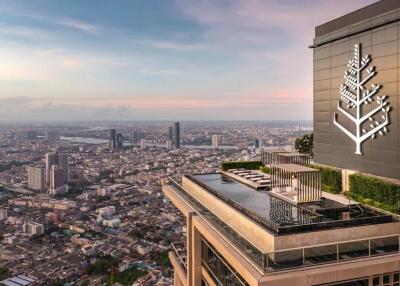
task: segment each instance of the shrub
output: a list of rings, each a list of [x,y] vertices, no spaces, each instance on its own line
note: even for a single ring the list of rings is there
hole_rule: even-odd
[[[378,207],[378,205],[387,210],[399,212],[400,200],[400,185],[399,185],[376,178],[359,174],[352,174],[349,178],[349,190],[351,195],[360,199],[361,198],[367,204],[372,204]],[[372,203],[368,200],[374,201]]]
[[[270,168],[266,166],[262,166],[261,168],[260,166],[260,170],[265,173],[268,174],[272,173],[271,172],[271,169]]]
[[[321,187],[323,191],[336,194],[340,193],[342,189],[342,176],[341,171],[336,169],[314,165],[310,165],[310,167],[320,170],[321,182]]]
[[[260,161],[232,161],[230,162],[223,162],[221,166],[222,170],[227,171],[225,170],[231,169],[235,169],[242,168],[250,170],[253,170],[258,169],[262,166],[262,162]]]

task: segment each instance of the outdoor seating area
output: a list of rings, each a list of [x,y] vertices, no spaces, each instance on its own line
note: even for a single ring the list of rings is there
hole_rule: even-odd
[[[252,185],[252,184],[256,186],[258,190],[259,189],[263,188],[264,189],[270,189],[270,185],[271,181],[270,176],[269,174],[265,174],[255,170],[248,170],[241,168],[237,169],[229,169],[228,172],[241,181],[245,183],[248,181],[248,184]]]

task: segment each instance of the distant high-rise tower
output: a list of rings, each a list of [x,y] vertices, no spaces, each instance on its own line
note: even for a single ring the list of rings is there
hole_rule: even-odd
[[[173,127],[173,141],[175,148],[179,149],[180,147],[180,126],[179,122],[174,122]]]
[[[260,147],[260,140],[259,139],[255,139],[254,142],[254,147],[255,149],[259,149]]]
[[[136,131],[132,131],[131,136],[131,141],[134,142],[139,142],[141,140],[146,138],[146,134],[143,132]]]
[[[174,128],[173,125],[170,125],[168,128],[168,141],[169,139],[172,143],[173,142],[173,138],[174,134],[173,129]]]
[[[56,153],[47,153],[45,156],[45,162],[46,174],[45,179],[46,177],[46,184],[49,185],[50,181],[50,174],[51,166],[56,165],[57,165],[58,159],[58,157]]]
[[[28,176],[28,188],[34,190],[39,191],[43,191],[45,188],[45,168],[41,166],[30,166],[27,168]]]
[[[57,166],[58,169],[61,174],[61,178],[62,184],[67,184],[69,180],[69,157],[68,153],[63,153],[58,151],[54,153],[48,153],[47,152],[45,161],[46,167],[46,183],[49,187],[51,184],[51,172],[52,166]]]
[[[31,140],[36,139],[37,139],[37,131],[35,130],[31,130],[27,131],[27,139]]]
[[[116,145],[118,148],[122,148],[123,146],[123,137],[122,133],[117,133],[116,138]]]
[[[64,153],[58,152],[58,160],[57,164],[59,168],[63,170],[63,177],[64,183],[68,183],[69,179],[69,157],[68,153]]]
[[[116,139],[117,141],[116,134],[116,130],[114,129],[110,129],[109,138],[109,148],[111,149],[115,149],[117,145]]]
[[[216,134],[215,133],[212,137],[212,145],[214,149],[215,149],[219,148],[219,144],[220,136]]]
[[[59,168],[59,166],[55,165],[54,164],[51,168],[50,173],[50,183],[49,188],[50,190],[54,190],[64,185],[65,182],[64,177],[64,173],[63,169]]]

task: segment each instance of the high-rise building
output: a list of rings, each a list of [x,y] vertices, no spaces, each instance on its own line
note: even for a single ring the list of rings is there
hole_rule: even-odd
[[[173,129],[173,125],[170,125],[168,128],[168,141],[169,139],[172,143],[173,141],[174,134]]]
[[[59,164],[58,163],[58,155],[55,153],[48,153],[45,155],[45,159],[46,177],[46,184],[49,185],[50,181],[50,176],[51,166]]]
[[[117,138],[116,137],[116,130],[114,129],[110,129],[109,134],[109,148],[111,149],[115,149],[117,146],[117,141],[116,143]]]
[[[117,148],[122,148],[123,146],[123,137],[122,133],[117,133],[116,138],[116,144]]]
[[[56,177],[59,179],[57,180],[62,182],[62,185],[67,184],[69,180],[69,157],[68,153],[60,152],[62,151],[56,151],[58,152],[51,153],[47,153],[45,158],[46,168],[46,183],[50,188],[51,182],[51,178],[52,176],[51,171],[53,166],[57,166],[57,173],[59,173],[62,175]]]
[[[212,135],[212,146],[214,149],[218,149],[219,147],[220,136],[216,134]]]
[[[48,130],[46,131],[45,132],[44,137],[46,141],[54,140],[57,139],[57,135],[55,131],[53,130]]]
[[[173,147],[172,141],[170,140],[166,140],[166,148],[167,150],[171,150]]]
[[[174,122],[173,125],[173,143],[175,148],[178,149],[180,148],[180,123],[178,122]]]
[[[136,131],[132,131],[131,134],[131,141],[134,142],[141,142],[139,141],[146,138],[146,134],[143,132]]]
[[[146,139],[141,139],[140,142],[140,148],[142,149],[146,149],[147,147],[147,143]]]
[[[27,222],[22,225],[22,231],[30,235],[40,235],[44,234],[44,225],[36,222]]]
[[[41,166],[29,166],[27,167],[28,179],[28,188],[34,190],[39,191],[43,191],[45,188],[45,179],[46,177],[45,172],[45,168]]]
[[[256,138],[254,141],[254,147],[255,149],[259,149],[260,147],[260,140]]]
[[[58,152],[58,160],[57,164],[58,168],[62,169],[63,173],[63,178],[64,184],[67,184],[69,181],[69,154],[67,153]]]
[[[37,139],[37,131],[35,130],[30,130],[28,131],[27,132],[27,139],[33,140]]]
[[[0,221],[5,220],[8,218],[8,213],[6,209],[0,209]]]
[[[57,165],[53,165],[51,166],[50,175],[50,182],[49,189],[52,190],[56,189],[64,185],[65,183],[64,170],[58,166]]]
[[[400,0],[383,0],[316,27],[314,40],[312,45],[314,58],[314,164],[319,163],[318,168],[311,168],[309,158],[302,154],[290,152],[270,152],[263,160],[269,164],[271,191],[259,192],[252,184],[261,180],[258,175],[242,169],[233,169],[213,174],[184,175],[179,183],[173,179],[163,187],[163,192],[186,217],[186,242],[173,244],[169,256],[174,269],[174,285],[195,286],[206,285],[279,286],[283,285],[314,286],[365,286],[400,285],[400,224],[399,217],[386,211],[347,199],[343,196],[321,192],[325,187],[319,169],[330,164],[329,172],[335,172],[343,184],[339,191],[371,200],[381,200],[393,206],[392,211],[398,211],[398,189],[391,179],[400,179],[398,118],[399,82],[398,72],[400,17]],[[351,184],[356,190],[346,190],[346,184]],[[348,173],[358,172],[355,176]]]

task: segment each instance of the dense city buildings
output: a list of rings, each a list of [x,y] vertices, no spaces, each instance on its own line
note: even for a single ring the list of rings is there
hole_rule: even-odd
[[[124,277],[143,277],[135,282],[139,285],[173,285],[173,273],[167,257],[171,242],[185,242],[186,225],[179,211],[162,195],[160,182],[171,176],[179,176],[189,173],[212,173],[218,170],[222,161],[235,160],[258,160],[261,151],[253,148],[253,137],[262,138],[266,145],[290,149],[295,139],[305,133],[298,132],[297,123],[241,122],[220,123],[216,122],[182,122],[181,149],[172,148],[172,141],[169,141],[168,122],[145,123],[140,122],[112,124],[51,126],[61,137],[48,141],[43,137],[47,126],[21,126],[12,129],[7,126],[0,125],[0,163],[2,167],[0,174],[1,189],[0,194],[0,269],[8,270],[8,282],[22,275],[41,285],[59,280],[79,284],[87,279],[94,285],[99,285],[103,279],[110,279],[111,272],[106,269],[96,273],[93,269],[104,265],[116,261],[114,266],[115,282]],[[34,191],[29,188],[27,167],[46,165],[50,168],[48,190]],[[133,128],[147,133],[141,149],[140,142],[124,142],[123,148],[109,149],[109,126],[116,126],[123,137],[129,137]],[[29,234],[28,225],[33,223],[43,225],[43,234],[35,235]],[[212,148],[212,134],[220,134],[224,139],[217,150]],[[67,157],[69,170],[68,191],[60,178],[65,176],[60,171],[66,167]],[[34,130],[39,133],[36,139],[27,139],[25,130]],[[311,122],[304,122],[303,129],[311,131]],[[41,233],[39,225],[36,232]]]

